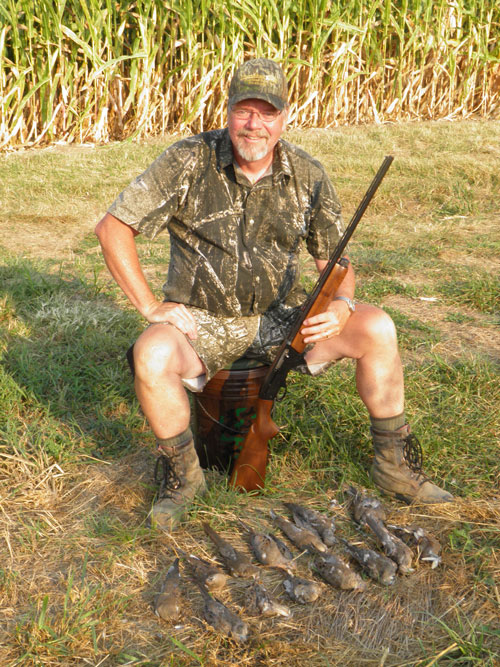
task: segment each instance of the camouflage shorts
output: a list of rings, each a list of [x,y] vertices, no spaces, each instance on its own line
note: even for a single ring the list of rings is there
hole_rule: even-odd
[[[270,364],[273,360],[280,345],[291,328],[298,313],[299,308],[292,308],[283,306],[278,307],[262,315],[246,317],[218,317],[207,311],[192,307],[188,307],[197,322],[198,334],[198,339],[189,341],[207,368],[207,380],[214,376],[221,369],[230,367],[234,362],[242,357],[265,364]]]

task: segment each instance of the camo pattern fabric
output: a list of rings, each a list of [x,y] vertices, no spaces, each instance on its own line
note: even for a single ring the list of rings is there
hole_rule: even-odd
[[[112,215],[152,239],[166,229],[170,237],[170,257],[167,279],[163,288],[166,300],[200,308],[223,317],[251,316],[261,314],[282,304],[292,307],[303,303],[306,295],[299,283],[299,251],[303,241],[313,258],[328,259],[343,232],[339,202],[333,187],[322,166],[302,150],[283,140],[278,141],[271,171],[253,185],[233,164],[232,146],[227,128],[203,133],[174,143],[154,161],[151,166],[122,192],[109,209]]]
[[[207,368],[207,381],[220,370],[230,367],[233,362],[243,357],[266,364],[272,363],[277,351],[283,340],[291,328],[300,308],[288,308],[283,305],[260,316],[242,317],[232,317],[228,318],[216,316],[205,310],[194,308],[189,308],[197,323],[198,338],[194,340],[188,339],[190,343]]]

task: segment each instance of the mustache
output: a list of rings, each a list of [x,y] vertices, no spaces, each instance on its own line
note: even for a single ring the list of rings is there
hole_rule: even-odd
[[[268,134],[263,130],[250,131],[243,129],[242,129],[237,132],[237,136],[239,137],[243,137],[262,138],[266,139],[268,138]]]

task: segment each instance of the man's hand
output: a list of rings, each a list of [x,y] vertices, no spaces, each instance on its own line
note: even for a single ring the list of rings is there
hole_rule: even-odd
[[[148,322],[153,323],[158,323],[167,322],[173,325],[192,340],[197,339],[197,327],[195,319],[185,305],[174,302],[165,302],[159,303],[155,301],[147,311],[143,313]]]
[[[128,225],[122,222],[107,212],[104,217],[97,225],[96,232],[102,247],[106,263],[113,277],[131,302],[148,322],[153,323],[169,322],[194,341],[197,337],[197,326],[193,316],[183,304],[171,302],[159,302],[151,290],[146,280],[139,262],[135,241],[135,237],[138,232]]]
[[[325,312],[319,314],[306,319],[303,323],[301,333],[306,344],[315,343],[329,339],[341,333],[351,314],[348,304],[342,300],[332,300],[329,304]],[[348,271],[342,282],[342,291],[346,292],[352,296],[355,290],[355,278],[353,269],[351,264],[349,263]],[[319,273],[324,270],[328,262],[327,260],[315,259],[315,263]]]
[[[346,301],[332,301],[329,305],[327,311],[306,319],[301,330],[304,340],[306,344],[319,342],[340,334],[351,314]]]

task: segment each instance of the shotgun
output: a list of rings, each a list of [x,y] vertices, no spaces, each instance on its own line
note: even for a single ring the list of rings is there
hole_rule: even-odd
[[[246,491],[256,490],[264,487],[268,453],[268,441],[278,433],[279,429],[273,420],[271,415],[275,399],[282,388],[286,389],[287,374],[294,368],[304,363],[304,353],[306,346],[300,333],[304,320],[324,311],[337,291],[348,269],[349,260],[342,255],[359,222],[390,166],[394,156],[386,156],[355,213],[333,252],[327,264],[318,279],[313,290],[301,308],[287,336],[281,345],[261,385],[256,410],[256,416],[245,438],[239,455],[234,464],[230,480],[230,486]]]

